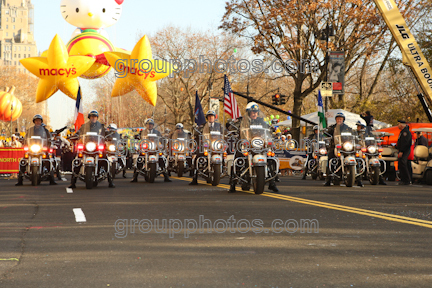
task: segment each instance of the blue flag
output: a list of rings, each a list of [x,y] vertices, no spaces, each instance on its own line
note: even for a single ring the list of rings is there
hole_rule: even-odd
[[[326,122],[324,110],[322,97],[321,92],[319,89],[318,94],[318,114],[320,126],[321,130],[323,128],[327,128],[327,124]]]
[[[198,92],[196,92],[196,96],[195,111],[194,113],[195,117],[195,123],[198,125],[202,125],[206,123],[206,121],[202,106],[201,105],[200,100],[198,96]]]

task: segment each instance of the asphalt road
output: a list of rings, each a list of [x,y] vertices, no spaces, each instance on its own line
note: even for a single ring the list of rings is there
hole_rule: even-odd
[[[217,188],[202,183],[198,186],[189,186],[186,178],[172,178],[173,182],[164,184],[162,177],[152,184],[146,183],[141,176],[139,183],[130,183],[131,173],[127,179],[115,179],[116,188],[108,189],[106,181],[94,190],[86,190],[82,181],[71,193],[67,193],[68,182],[60,182],[56,187],[43,183],[38,187],[32,187],[28,181],[21,187],[15,187],[13,180],[0,180],[0,287],[425,287],[431,287],[432,277],[432,207],[432,186],[398,186],[390,182],[388,186],[342,187],[323,187],[321,181],[301,180],[297,177],[283,177],[278,184],[281,192],[277,194],[267,192],[262,195],[240,192],[228,194],[226,181]]]

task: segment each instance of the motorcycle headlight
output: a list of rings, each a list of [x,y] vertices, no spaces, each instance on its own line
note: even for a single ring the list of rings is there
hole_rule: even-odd
[[[251,142],[252,149],[253,148],[260,149],[264,147],[264,140],[262,138],[258,137],[254,137]]]
[[[343,145],[343,149],[348,152],[352,151],[354,147],[352,143],[350,142],[345,142]]]
[[[371,154],[375,154],[377,151],[377,147],[375,146],[369,146],[368,148],[368,152]]]
[[[326,155],[327,154],[327,150],[323,148],[320,148],[319,150],[319,154],[322,155]]]
[[[222,142],[220,141],[213,141],[212,143],[212,147],[213,151],[217,151],[222,150],[223,146]]]
[[[31,146],[30,149],[33,153],[37,153],[41,151],[41,146],[35,144]]]
[[[88,152],[92,152],[96,150],[96,143],[92,142],[88,142],[87,144],[86,142],[86,149]]]
[[[111,152],[115,152],[116,150],[116,146],[114,144],[110,144],[112,145],[109,145],[108,150]]]

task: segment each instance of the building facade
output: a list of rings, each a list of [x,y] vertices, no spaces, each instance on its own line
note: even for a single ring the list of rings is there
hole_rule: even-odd
[[[16,67],[19,72],[27,73],[27,70],[23,67],[19,61],[24,58],[34,57],[38,56],[37,48],[34,36],[34,7],[30,0],[0,0],[0,65],[11,66]]]

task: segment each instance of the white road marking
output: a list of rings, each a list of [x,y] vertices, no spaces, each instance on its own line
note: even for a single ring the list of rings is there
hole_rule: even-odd
[[[86,218],[81,208],[74,208],[73,211],[75,215],[76,222],[86,222]]]
[[[73,189],[71,188],[66,188],[67,193],[73,193]]]
[[[64,182],[67,182],[67,179],[66,178],[62,178],[60,179]]]

